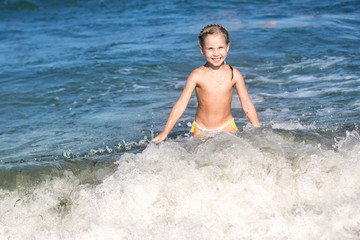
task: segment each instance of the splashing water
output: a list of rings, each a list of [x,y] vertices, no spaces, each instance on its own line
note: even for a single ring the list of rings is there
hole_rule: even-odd
[[[117,162],[117,170],[97,186],[84,184],[80,184],[78,179],[69,172],[66,178],[48,179],[30,191],[25,192],[19,191],[9,192],[2,190],[1,225],[0,235],[15,238],[26,236],[38,239],[171,239],[329,239],[356,239],[360,233],[360,161],[359,157],[360,143],[357,132],[349,133],[345,138],[338,142],[336,148],[328,148],[322,144],[314,145],[300,142],[292,136],[266,128],[236,135],[228,134],[221,134],[209,139],[193,141],[185,138],[166,142],[158,145],[150,144],[140,153],[124,153]]]

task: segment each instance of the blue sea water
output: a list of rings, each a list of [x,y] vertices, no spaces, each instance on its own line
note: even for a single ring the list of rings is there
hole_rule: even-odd
[[[2,239],[360,239],[360,233],[360,31],[360,2],[356,0],[315,1],[311,0],[233,1],[194,1],[26,0],[6,0],[0,2],[0,234]],[[155,146],[150,140],[162,130],[172,107],[181,93],[190,72],[205,63],[198,48],[197,34],[208,23],[220,23],[229,30],[231,41],[227,62],[241,71],[262,125],[260,129],[252,129],[234,92],[232,113],[241,132],[235,135],[223,134],[204,140],[190,140],[188,124],[194,119],[197,103],[194,94],[184,114],[166,141]]]

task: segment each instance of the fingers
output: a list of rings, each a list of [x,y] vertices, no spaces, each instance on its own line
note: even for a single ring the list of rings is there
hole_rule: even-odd
[[[261,123],[256,123],[252,125],[256,126],[254,127],[261,127]]]
[[[152,138],[152,142],[153,142],[157,143],[159,140],[159,136],[155,137],[153,140]]]
[[[161,134],[157,136],[152,140],[152,142],[157,143],[159,143],[163,141],[166,137],[162,136],[162,134]]]

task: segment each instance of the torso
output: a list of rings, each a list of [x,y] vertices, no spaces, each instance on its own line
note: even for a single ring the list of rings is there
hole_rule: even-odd
[[[208,129],[215,129],[221,126],[227,122],[232,119],[231,108],[231,104],[233,92],[233,89],[235,82],[232,78],[232,71],[229,65],[225,64],[221,66],[221,69],[215,70],[210,69],[204,66],[197,69],[199,75],[196,87],[196,91],[198,103],[198,109],[196,114],[195,121],[200,125]]]

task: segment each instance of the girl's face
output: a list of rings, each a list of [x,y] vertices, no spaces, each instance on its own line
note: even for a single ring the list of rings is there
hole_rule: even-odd
[[[204,40],[204,45],[199,47],[201,52],[205,57],[209,65],[213,67],[220,67],[226,59],[230,44],[226,44],[225,37],[221,34],[211,34],[207,36],[206,36]]]

